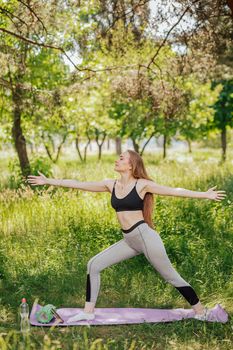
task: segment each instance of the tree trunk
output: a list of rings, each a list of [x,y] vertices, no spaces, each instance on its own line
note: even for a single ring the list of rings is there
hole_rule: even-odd
[[[168,136],[164,135],[163,142],[163,159],[167,158],[166,157],[166,149],[167,137]]]
[[[122,142],[121,138],[117,136],[115,139],[116,153],[118,155],[120,155],[122,152]]]
[[[50,160],[53,161],[52,159],[52,155],[47,144],[46,143],[45,141],[44,143],[43,143],[47,154]]]
[[[102,146],[102,145],[98,145],[98,160],[102,159],[101,158]]]
[[[62,147],[65,142],[68,135],[68,133],[65,133],[63,136],[62,140],[58,147],[57,152],[57,154],[55,158],[54,163],[57,163],[58,160],[61,152]]]
[[[83,161],[83,160],[79,145],[79,136],[77,133],[75,140],[75,144],[79,157],[81,161],[82,163]]]
[[[86,130],[86,134],[88,141],[86,145],[85,144],[84,153],[84,162],[86,162],[87,154],[88,147],[91,143],[91,139],[89,135],[88,129]]]
[[[45,148],[47,154],[50,160],[52,161],[52,152],[50,151],[49,144],[46,140],[46,136],[44,132],[45,131],[42,131],[42,135],[41,135],[43,142],[43,144]]]
[[[135,139],[132,139],[134,149],[138,154],[139,152],[139,145],[137,144]]]
[[[86,162],[87,154],[87,150],[89,145],[91,141],[89,138],[88,141],[84,148],[84,162]]]
[[[110,150],[110,139],[108,137],[107,142],[107,150]]]
[[[49,134],[48,133],[48,138],[52,146],[52,152],[55,153],[55,143],[51,135]]]
[[[145,149],[148,144],[152,138],[155,134],[155,133],[154,131],[145,143],[140,153],[141,157],[142,156]]]
[[[104,132],[99,132],[99,130],[95,128],[95,133],[96,135],[95,140],[97,144],[98,148],[98,160],[102,159],[101,158],[102,147],[104,143],[105,139],[107,135],[105,131]],[[99,137],[101,133],[103,133],[103,138],[101,142],[99,144]]]
[[[189,153],[192,153],[191,141],[192,140],[188,139],[187,138],[188,148]]]
[[[12,97],[14,105],[13,116],[12,136],[14,141],[14,145],[17,152],[20,164],[20,166],[23,176],[27,176],[31,173],[30,165],[27,153],[26,142],[25,138],[22,131],[21,124],[21,108],[20,108],[22,96],[22,92],[18,84],[17,84],[15,89],[12,93]]]
[[[105,133],[102,141],[100,144],[97,142],[98,148],[98,160],[102,159],[101,158],[102,150],[102,146],[103,146],[106,135]]]
[[[221,131],[221,138],[222,154],[222,161],[225,161],[226,159],[226,149],[227,145],[226,134],[226,126],[224,126]]]

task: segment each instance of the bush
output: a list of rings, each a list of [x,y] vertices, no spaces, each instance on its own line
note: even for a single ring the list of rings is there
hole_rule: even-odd
[[[11,189],[15,189],[20,188],[25,186],[25,178],[22,174],[22,173],[18,159],[13,159],[8,162],[8,168],[11,174],[10,173],[9,179],[7,185],[7,187]],[[43,173],[46,177],[50,177],[52,175],[51,162],[47,157],[45,157],[41,156],[36,158],[34,157],[30,162],[30,170],[31,168],[30,174],[35,175],[39,175],[38,170]]]

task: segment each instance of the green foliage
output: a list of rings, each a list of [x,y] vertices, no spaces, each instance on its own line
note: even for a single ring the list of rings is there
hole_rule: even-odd
[[[112,105],[109,110],[109,114],[110,118],[115,119],[119,124],[119,120],[121,121],[118,133],[119,136],[124,137],[128,136],[133,139],[137,139],[139,141],[144,139],[148,134],[154,130],[151,124],[150,118],[148,118],[149,108],[150,107],[148,101],[138,100],[133,100],[129,101],[121,102],[119,97],[119,100],[112,101]]]
[[[219,85],[212,89],[210,82],[200,84],[200,82],[191,75],[184,83],[184,88],[189,95],[189,99],[188,108],[184,118],[179,128],[180,135],[185,139],[190,140],[201,140],[205,137],[209,136],[210,129],[209,126],[213,121],[214,117],[214,110],[213,105],[217,99],[220,89]]]
[[[46,177],[50,177],[52,174],[52,165],[48,158],[44,156],[36,156],[38,157],[33,157],[33,158],[30,163],[31,165],[31,174],[35,174],[34,175],[38,174],[38,170],[42,172]]]
[[[7,186],[12,189],[16,189],[18,188],[25,187],[25,180],[22,176],[21,167],[20,169],[19,163],[17,159],[10,159],[8,163],[8,169],[10,173],[10,175],[8,179]],[[30,164],[31,174],[33,175],[37,175],[38,177],[38,170],[42,172],[46,177],[50,177],[52,175],[51,162],[47,157],[43,156],[38,156],[40,157],[34,157],[31,162]]]
[[[222,88],[220,93],[218,99],[213,106],[214,110],[215,110],[214,119],[212,125],[214,127],[219,128],[217,129],[222,129],[227,126],[233,127],[233,79],[229,79],[231,80],[222,80],[213,82],[212,86],[215,87],[219,84]]]
[[[7,186],[12,189],[14,188],[18,188],[23,182],[22,178],[22,174],[18,159],[10,159],[8,163],[8,168],[10,172],[10,175],[8,179]]]

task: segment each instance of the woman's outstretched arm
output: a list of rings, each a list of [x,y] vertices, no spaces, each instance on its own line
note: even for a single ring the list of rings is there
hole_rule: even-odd
[[[37,172],[41,175],[39,176],[29,175],[26,181],[35,186],[36,185],[51,185],[55,186],[66,187],[83,190],[85,191],[100,192],[109,192],[109,188],[108,186],[112,180],[110,179],[105,179],[101,181],[91,182],[83,182],[71,179],[58,179],[48,178],[40,172],[39,171]]]
[[[214,189],[218,186],[213,187],[204,192],[198,191],[194,191],[182,188],[176,188],[167,186],[159,185],[152,181],[148,180],[143,180],[147,182],[145,184],[145,188],[146,192],[149,192],[155,194],[167,196],[189,197],[190,198],[211,199],[211,200],[220,201],[225,198],[226,194],[225,195],[225,191],[218,191]]]

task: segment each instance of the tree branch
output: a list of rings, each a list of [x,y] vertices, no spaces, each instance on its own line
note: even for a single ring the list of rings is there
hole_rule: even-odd
[[[20,0],[16,0],[19,2],[23,5],[28,8],[30,12],[34,15],[41,24],[46,33],[47,35],[48,33],[48,32],[42,21],[39,17],[30,6],[31,5],[27,4]]]
[[[6,80],[1,77],[0,76],[0,81],[2,84],[4,86],[12,90],[12,87],[10,82]]]
[[[121,15],[120,13],[116,18],[115,16],[115,18],[112,23],[113,24],[110,24],[108,28],[102,33],[102,35],[104,34],[105,35],[110,29],[114,27],[115,23],[122,18],[132,13],[139,7],[143,6],[151,0],[146,0],[141,3],[141,0],[139,0],[139,3],[135,4],[130,11],[126,12],[126,14],[123,10]]]
[[[186,13],[190,10],[190,6],[192,6],[191,5],[187,6],[175,24],[170,28],[162,42],[158,48],[156,52],[152,58],[151,59],[147,67],[149,68],[152,63],[154,63],[154,61],[155,59],[166,42],[170,34],[173,30],[180,22],[183,18]],[[191,4],[193,5],[197,2],[201,1],[200,0],[196,0]]]
[[[10,18],[10,16],[13,17],[14,17],[20,21],[21,23],[26,25],[27,27],[27,23],[24,21],[19,17],[14,14],[8,10],[0,6],[0,13],[4,14],[5,13],[10,20],[14,23],[12,20],[12,18]],[[11,15],[9,16],[7,15]]]
[[[81,68],[80,68],[77,66],[75,64],[70,58],[62,47],[59,47],[48,44],[40,43],[13,32],[6,29],[0,27],[0,31],[4,32],[8,34],[16,37],[21,40],[36,46],[38,46],[46,48],[51,48],[59,51],[62,52],[75,68],[79,71],[87,71],[95,73],[97,72],[110,71],[123,68],[132,68],[133,66],[137,66],[136,64],[132,65],[122,66],[115,66],[109,67],[102,69],[92,69],[87,67]]]

